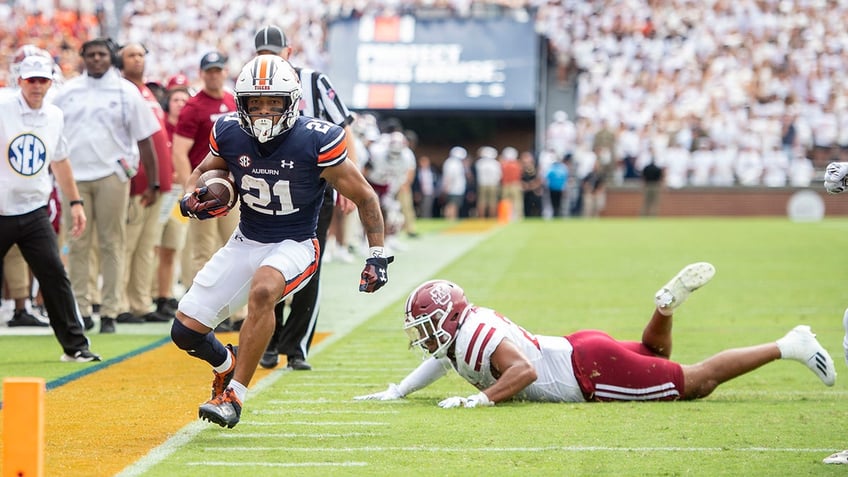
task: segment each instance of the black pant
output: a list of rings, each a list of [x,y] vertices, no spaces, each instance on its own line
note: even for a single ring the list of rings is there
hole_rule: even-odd
[[[297,358],[306,359],[313,338],[319,310],[320,272],[328,230],[332,220],[335,203],[334,198],[334,189],[328,185],[325,189],[322,207],[319,214],[316,231],[320,249],[318,268],[308,284],[292,296],[291,308],[287,320],[283,320],[285,302],[278,303],[275,308],[275,331],[268,346],[267,351],[275,351],[287,355],[289,360]]]
[[[51,327],[64,352],[72,356],[78,351],[88,349],[90,344],[84,334],[78,306],[73,294],[68,276],[60,257],[56,235],[52,227],[47,209],[44,207],[26,214],[15,216],[0,216],[0,258],[4,257],[13,244],[17,244],[23,256],[39,283]],[[0,283],[2,283],[2,266],[0,266]]]

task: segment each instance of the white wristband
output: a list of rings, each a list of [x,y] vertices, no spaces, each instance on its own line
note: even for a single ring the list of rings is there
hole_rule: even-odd
[[[382,247],[374,246],[369,248],[368,256],[371,257],[375,258],[379,258],[384,257],[384,248]]]

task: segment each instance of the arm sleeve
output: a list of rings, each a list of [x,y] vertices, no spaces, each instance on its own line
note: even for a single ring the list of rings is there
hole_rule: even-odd
[[[447,372],[448,364],[446,358],[438,359],[430,357],[426,360],[401,381],[398,387],[403,397],[427,386],[444,376]]]

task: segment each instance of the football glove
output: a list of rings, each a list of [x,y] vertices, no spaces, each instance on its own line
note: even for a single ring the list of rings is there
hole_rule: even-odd
[[[219,199],[215,199],[204,201],[198,199],[208,191],[206,187],[201,188],[197,188],[192,192],[185,195],[180,202],[180,211],[183,216],[203,220],[225,215],[229,212],[229,208],[225,204],[221,204]]]
[[[371,257],[366,260],[366,264],[361,274],[361,278],[359,286],[359,291],[369,293],[374,292],[382,287],[388,282],[387,269],[389,264],[393,262],[394,258],[393,255],[388,257]]]
[[[827,192],[833,194],[843,193],[848,188],[846,185],[846,174],[848,174],[848,162],[831,162],[826,168],[824,176],[824,186]]]
[[[390,383],[388,388],[384,391],[379,392],[371,394],[358,396],[354,397],[354,400],[376,400],[383,401],[394,400],[399,399],[404,397],[400,389],[396,384]]]
[[[439,407],[446,409],[461,407],[469,408],[494,406],[494,404],[485,393],[482,392],[465,398],[457,396],[447,398],[439,403]]]

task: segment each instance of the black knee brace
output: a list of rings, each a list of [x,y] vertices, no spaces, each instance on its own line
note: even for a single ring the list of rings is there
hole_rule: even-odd
[[[172,322],[171,337],[177,347],[185,351],[190,355],[206,361],[214,367],[223,364],[227,357],[228,352],[225,346],[215,337],[213,332],[203,334],[196,331],[192,330],[184,325],[177,319]]]

